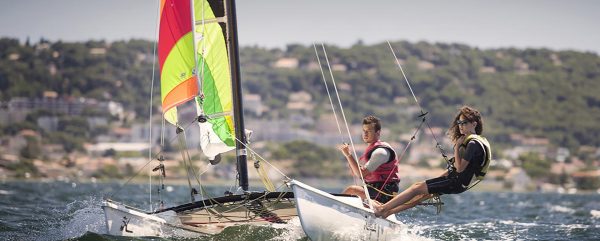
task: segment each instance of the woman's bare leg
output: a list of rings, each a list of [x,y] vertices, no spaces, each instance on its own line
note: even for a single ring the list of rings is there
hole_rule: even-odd
[[[423,198],[421,195],[428,194],[427,186],[425,182],[419,182],[414,184],[410,187],[401,193],[385,204],[381,205],[374,205],[375,216],[385,217],[384,218],[395,212],[396,210],[401,211],[415,206],[420,202],[416,202]],[[406,203],[412,200],[418,196],[418,199],[413,202],[409,204]]]

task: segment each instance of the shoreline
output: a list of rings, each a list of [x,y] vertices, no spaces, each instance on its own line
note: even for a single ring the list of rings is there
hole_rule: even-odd
[[[99,184],[137,185],[143,185],[148,184],[148,179],[140,178],[135,178],[130,180],[126,183],[127,179],[111,179],[113,180],[88,178],[82,179],[58,178],[2,178],[0,183],[13,182],[38,183],[48,183],[59,182],[66,183]],[[529,190],[524,190],[516,191],[502,187],[496,183],[488,183],[482,182],[471,189],[469,192],[483,193],[488,192],[501,192],[524,193],[548,193],[571,194],[600,194],[600,190],[581,190],[577,189],[574,193],[561,192],[557,191]],[[337,188],[340,192],[346,187],[354,184],[352,180],[344,179],[322,178],[299,178],[297,179],[309,185],[322,189],[332,190]],[[230,186],[235,185],[235,180],[215,179],[213,180],[206,180],[202,182],[206,186]],[[170,179],[164,180],[164,184],[174,186],[183,186],[187,185],[187,179]],[[262,182],[258,179],[252,179],[248,181],[251,188],[263,187]],[[400,185],[401,190],[405,189],[411,184],[405,183]],[[159,183],[153,177],[153,182]]]

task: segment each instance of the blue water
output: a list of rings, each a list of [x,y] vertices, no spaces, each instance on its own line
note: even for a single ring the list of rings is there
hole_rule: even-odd
[[[408,226],[402,232],[418,239],[447,240],[471,239],[482,240],[600,240],[600,194],[578,194],[574,195],[539,193],[481,192],[468,192],[460,195],[449,195],[442,198],[445,204],[441,214],[437,215],[433,207],[419,207],[400,214],[398,218]],[[0,183],[0,240],[131,240],[105,234],[104,216],[100,205],[103,197],[112,194],[115,200],[126,202],[145,209],[149,207],[148,185],[129,185],[122,187],[117,184],[90,184],[66,182],[21,182],[17,181]],[[193,240],[308,240],[296,221],[295,223],[270,227],[245,226],[230,228],[219,234],[200,238]],[[173,191],[164,193],[165,200],[172,200],[171,204],[186,202],[187,186],[173,186]],[[213,194],[224,188],[208,188]],[[142,238],[138,240],[164,240],[157,238]],[[341,190],[327,190],[337,192]]]

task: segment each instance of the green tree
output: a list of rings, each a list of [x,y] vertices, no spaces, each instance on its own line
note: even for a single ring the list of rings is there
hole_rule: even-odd
[[[551,164],[548,160],[541,158],[538,153],[527,153],[522,155],[518,158],[522,163],[523,168],[529,176],[533,178],[537,178],[548,177],[550,173],[550,168]]]
[[[26,146],[21,149],[20,151],[20,155],[22,158],[29,159],[35,159],[41,156],[41,149],[40,145],[39,140],[34,137],[29,136],[25,138],[26,140]]]
[[[339,178],[340,174],[345,175],[347,174],[345,161],[340,160],[338,153],[335,149],[323,147],[307,141],[292,141],[279,146],[272,153],[273,159],[290,159],[294,161],[294,171],[293,175],[312,177],[332,177]]]

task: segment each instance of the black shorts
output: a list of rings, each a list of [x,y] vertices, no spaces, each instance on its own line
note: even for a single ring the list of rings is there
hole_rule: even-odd
[[[383,182],[367,183],[368,193],[369,191],[370,198],[378,201],[382,203],[385,203],[392,199],[394,193],[399,191],[399,186],[397,181],[393,181],[395,182],[388,182],[384,187]],[[383,194],[378,191],[373,189],[372,187],[384,192],[389,195],[387,195]]]
[[[466,191],[466,188],[462,186],[460,182],[457,177],[442,176],[442,177],[433,178],[433,179],[426,180],[427,189],[430,194],[457,194]]]

